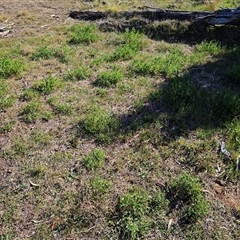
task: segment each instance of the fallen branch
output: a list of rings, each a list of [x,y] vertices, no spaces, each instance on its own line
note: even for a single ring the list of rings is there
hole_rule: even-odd
[[[110,18],[119,19],[123,18],[129,20],[134,18],[143,19],[151,21],[160,21],[168,19],[174,20],[185,21],[190,21],[194,23],[208,25],[231,25],[240,26],[240,7],[233,9],[225,9],[219,10],[212,12],[190,11],[178,11],[159,9],[140,11],[129,11],[111,12],[89,11],[74,11],[70,12],[69,16],[75,19],[87,21],[93,21],[106,19]]]

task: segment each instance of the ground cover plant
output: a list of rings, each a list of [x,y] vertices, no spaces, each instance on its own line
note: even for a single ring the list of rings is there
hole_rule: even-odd
[[[240,235],[239,165],[240,145],[240,101],[239,88],[240,72],[239,27],[222,26],[192,29],[189,22],[181,22],[170,20],[150,23],[140,28],[125,29],[121,24],[117,29],[103,27],[101,21],[91,22],[77,21],[67,17],[70,11],[79,9],[108,11],[114,16],[121,10],[145,9],[147,4],[151,8],[191,10],[214,10],[223,7],[233,7],[232,1],[187,1],[113,1],[66,1],[58,0],[38,2],[7,0],[1,6],[4,10],[0,15],[0,26],[10,30],[6,36],[0,36],[0,233],[0,239],[190,239],[238,239]],[[112,19],[108,19],[111,28]],[[140,19],[133,19],[137,24]]]

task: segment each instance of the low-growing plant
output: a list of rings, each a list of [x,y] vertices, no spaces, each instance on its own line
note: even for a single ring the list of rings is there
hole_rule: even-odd
[[[30,101],[38,97],[39,95],[37,90],[36,92],[36,90],[32,88],[27,88],[29,89],[24,90],[21,96],[21,100],[26,101]]]
[[[118,46],[113,54],[107,57],[107,60],[110,61],[124,60],[128,60],[134,57],[137,53],[138,52],[143,49],[143,48],[146,44],[146,42],[144,39],[144,34],[140,33],[133,29],[132,31],[128,30],[121,35],[123,42],[120,46]]]
[[[151,214],[158,216],[162,215],[163,213],[167,211],[169,203],[169,201],[166,197],[165,195],[162,191],[158,191],[152,195],[149,201],[149,210]]]
[[[38,48],[37,48],[35,52],[35,53],[32,54],[30,58],[31,60],[35,61],[39,59],[49,59],[53,57],[54,56],[54,52],[55,52],[53,48],[50,48],[46,46],[42,46]]]
[[[58,114],[66,115],[70,115],[73,111],[73,107],[66,103],[61,103],[54,106],[55,113],[56,112]]]
[[[142,76],[148,75],[152,76],[161,74],[166,77],[174,77],[179,75],[179,74],[184,68],[187,63],[186,62],[186,58],[182,52],[177,49],[176,50],[171,53],[172,54],[167,54],[160,57],[153,58],[145,60],[135,60],[131,66],[130,65],[130,70],[133,74],[137,74],[144,75]]]
[[[90,72],[88,68],[84,67],[79,67],[73,70],[68,72],[65,77],[65,80],[73,81],[77,81],[85,79],[89,77],[90,76]]]
[[[106,112],[98,106],[97,105],[93,105],[93,106],[89,108],[88,113],[83,123],[83,127],[86,132],[91,134],[97,138],[100,142],[106,142],[110,141],[112,135],[114,130],[118,127],[118,123],[117,119],[110,114]]]
[[[120,198],[119,206],[121,215],[121,230],[120,228],[121,233],[121,237],[128,239],[137,239],[141,237],[144,237],[148,231],[150,227],[150,222],[147,218],[146,215],[148,212],[148,195],[146,191],[144,190],[140,190],[136,189],[132,191],[128,193],[127,193]]]
[[[0,81],[0,110],[3,110],[7,108],[12,106],[14,104],[15,100],[14,96],[9,96],[8,98],[8,86],[7,82],[3,81]]]
[[[96,32],[96,26],[92,24],[85,26],[84,27],[79,25],[80,24],[76,24],[69,28],[71,37],[69,43],[72,44],[90,44],[97,41],[99,38],[98,34]]]
[[[196,47],[197,52],[200,52],[208,54],[212,56],[216,56],[221,53],[222,53],[224,49],[223,48],[219,43],[215,41],[211,41],[209,42],[204,40],[203,42],[202,42],[198,45]]]
[[[207,201],[202,194],[202,187],[199,181],[199,179],[194,176],[193,175],[184,173],[185,174],[182,174],[177,178],[170,181],[169,186],[168,193],[169,191],[169,199],[170,201],[173,205],[182,204],[184,211],[181,216],[182,220],[186,221],[187,222],[195,222],[203,217],[208,213],[209,209],[209,205]]]
[[[116,84],[122,80],[123,76],[123,75],[120,71],[116,70],[112,70],[114,71],[108,71],[99,73],[98,77],[97,75],[96,84],[98,84],[100,86],[108,87],[116,85]]]
[[[33,101],[29,103],[23,108],[22,113],[23,120],[28,123],[32,123],[36,122],[36,121],[41,115],[40,106],[41,106],[39,102]]]
[[[68,62],[69,58],[69,56],[71,53],[72,52],[70,48],[65,45],[60,46],[62,47],[56,48],[51,48],[44,45],[36,49],[36,51],[31,55],[30,59],[34,61],[36,61],[40,59],[45,59],[56,58],[61,62],[63,63]]]
[[[39,81],[35,83],[32,87],[32,89],[36,90],[38,92],[43,95],[47,95],[54,91],[55,90],[61,85],[61,81],[57,78],[53,77],[49,77],[47,78]]]
[[[52,119],[53,117],[53,113],[50,111],[46,111],[42,113],[42,119],[46,121],[48,121]]]
[[[0,126],[0,133],[3,132],[9,132],[13,129],[15,122],[16,121],[11,121],[9,122],[8,122]]]
[[[14,105],[15,101],[15,97],[13,96],[9,96],[11,97],[6,97],[2,99],[0,99],[0,110],[3,110],[10,107]]]
[[[100,167],[103,166],[104,162],[106,157],[105,152],[104,150],[100,148],[95,148],[97,149],[94,149],[88,154],[83,158],[83,164],[86,169],[90,171],[91,170],[95,170]]]
[[[3,57],[1,58],[0,59],[0,78],[7,78],[12,76],[13,75],[20,73],[23,69],[23,62],[19,61],[20,60],[15,60],[8,57]]]
[[[102,198],[103,200],[104,195],[108,193],[112,185],[111,181],[100,177],[95,177],[91,183],[91,185],[90,186],[93,192],[93,198],[101,200]]]
[[[145,35],[142,33],[141,33],[134,29],[130,30],[127,29],[122,35],[122,36],[124,43],[124,44],[129,45],[132,49],[141,50],[142,50],[145,45],[146,47],[146,43],[144,39]]]

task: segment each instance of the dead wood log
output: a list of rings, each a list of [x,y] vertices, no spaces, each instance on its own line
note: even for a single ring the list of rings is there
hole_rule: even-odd
[[[223,9],[212,12],[190,11],[178,11],[158,9],[154,10],[136,11],[122,11],[114,13],[114,12],[85,11],[74,11],[70,12],[69,16],[75,19],[89,21],[93,21],[110,18],[119,19],[123,18],[127,20],[135,18],[145,19],[151,21],[160,21],[168,19],[174,20],[185,21],[190,21],[194,23],[206,25],[231,25],[240,26],[240,7],[233,9]]]

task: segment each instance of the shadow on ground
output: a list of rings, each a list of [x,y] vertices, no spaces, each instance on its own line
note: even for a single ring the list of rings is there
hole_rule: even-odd
[[[130,113],[120,116],[119,119],[124,133],[135,131],[148,127],[157,123],[161,126],[158,130],[163,137],[169,140],[172,140],[178,137],[186,134],[198,128],[211,129],[222,127],[236,118],[240,117],[240,97],[239,93],[240,87],[240,48],[235,46],[234,50],[230,51],[213,62],[198,66],[191,67],[184,75],[166,79],[163,84],[159,85],[157,89],[150,94],[146,102],[139,108],[134,110]]]

